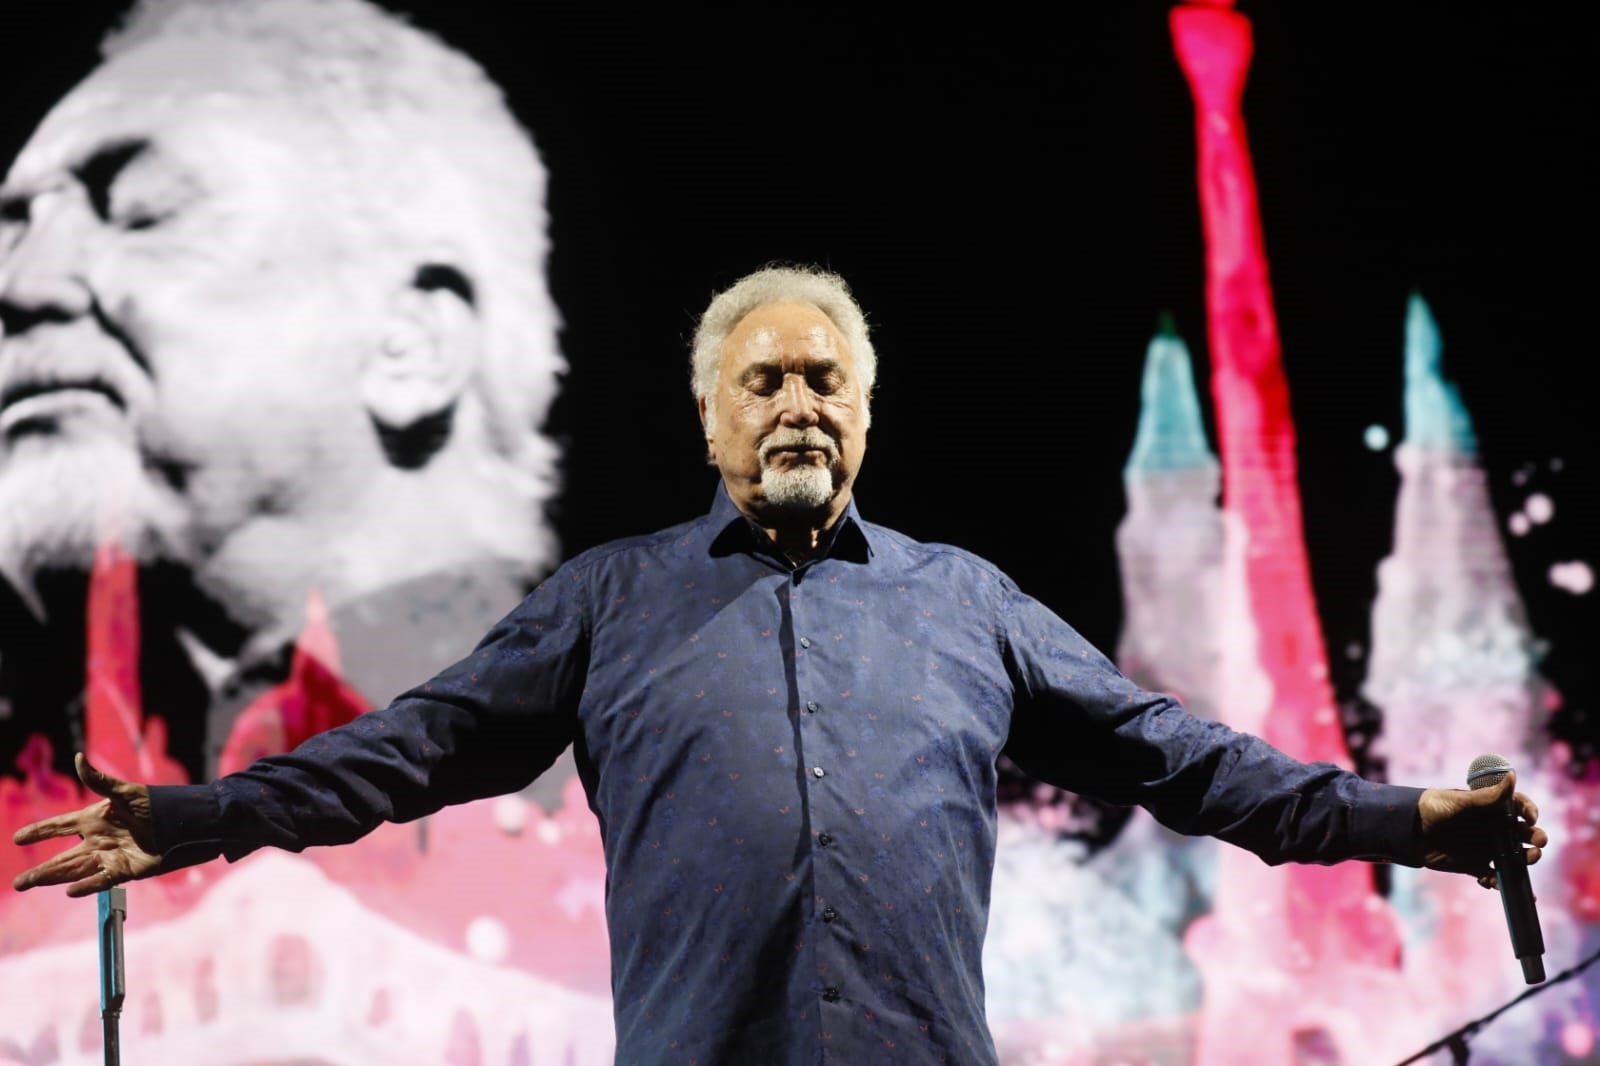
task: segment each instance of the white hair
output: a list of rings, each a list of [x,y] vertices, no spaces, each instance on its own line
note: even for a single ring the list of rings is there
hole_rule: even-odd
[[[415,267],[446,265],[464,274],[486,337],[485,356],[472,384],[488,420],[481,429],[518,487],[542,499],[554,491],[556,448],[540,431],[565,366],[555,340],[560,321],[544,279],[546,258],[545,171],[529,135],[513,117],[500,90],[473,60],[366,0],[138,0],[100,49],[108,61],[145,44],[176,39],[236,41],[262,59],[231,76],[229,88],[301,111],[325,136],[313,136],[309,164],[328,171],[336,217],[347,220],[359,249],[400,250]]]
[[[741,320],[757,308],[776,303],[809,304],[818,308],[840,331],[851,350],[862,387],[864,411],[870,412],[870,399],[876,376],[876,359],[866,318],[843,277],[815,266],[773,264],[746,275],[712,298],[697,326],[691,346],[691,387],[697,399],[706,402],[708,417],[714,409],[714,395],[725,342]]]

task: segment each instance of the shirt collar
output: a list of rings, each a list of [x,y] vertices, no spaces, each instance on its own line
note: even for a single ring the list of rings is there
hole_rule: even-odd
[[[782,558],[762,528],[741,512],[728,496],[725,485],[719,477],[704,528],[709,532],[707,551],[714,558],[742,552],[753,552],[783,562]],[[872,553],[872,548],[853,495],[840,519],[824,534],[822,549],[817,558],[833,558],[852,562],[867,563]]]

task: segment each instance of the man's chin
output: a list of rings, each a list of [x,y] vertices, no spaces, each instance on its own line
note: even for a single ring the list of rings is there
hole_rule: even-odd
[[[810,470],[767,471],[762,480],[759,507],[763,516],[792,523],[802,521],[811,523],[829,513],[840,489],[832,471],[824,468],[814,468]]]

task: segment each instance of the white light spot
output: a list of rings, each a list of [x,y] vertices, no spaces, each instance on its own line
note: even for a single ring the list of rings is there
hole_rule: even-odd
[[[1593,570],[1585,561],[1570,561],[1552,564],[1549,571],[1549,580],[1552,585],[1577,595],[1584,595],[1594,587],[1595,580]]]
[[[1528,517],[1521,511],[1510,516],[1508,520],[1508,529],[1512,535],[1520,537],[1526,535],[1531,527]]]
[[[1381,451],[1390,444],[1390,434],[1387,428],[1380,424],[1372,424],[1367,427],[1364,433],[1364,443],[1370,450]]]
[[[526,826],[527,816],[527,802],[514,795],[507,795],[499,798],[493,807],[493,817],[496,827],[503,833],[510,836],[520,835]]]
[[[1560,457],[1555,457],[1550,459],[1548,464],[1549,468],[1552,472],[1560,472],[1564,466],[1564,460]]]
[[[553,846],[559,843],[562,836],[560,826],[552,819],[546,818],[540,820],[534,833],[542,843]]]
[[[497,919],[489,916],[478,916],[470,922],[466,931],[466,945],[469,954],[480,961],[497,964],[505,958],[509,950],[509,934],[503,923]]]
[[[1512,473],[1512,483],[1519,487],[1526,484],[1535,469],[1529,464],[1525,464]]]
[[[1552,518],[1555,510],[1553,501],[1546,495],[1541,493],[1534,493],[1529,496],[1524,505],[1524,511],[1534,524],[1544,524]]]

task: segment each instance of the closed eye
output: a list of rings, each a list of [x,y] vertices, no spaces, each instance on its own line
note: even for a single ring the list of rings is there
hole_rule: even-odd
[[[112,143],[99,149],[75,169],[75,174],[82,185],[94,211],[103,220],[111,221],[111,192],[116,180],[126,167],[150,148],[148,140],[133,140]]]
[[[843,374],[837,366],[821,366],[813,369],[807,373],[808,386],[819,395],[831,395],[843,388],[845,383]]]
[[[171,213],[143,212],[135,212],[117,220],[122,229],[129,231],[139,231],[153,228],[169,218]]]
[[[759,396],[770,396],[781,389],[783,375],[780,368],[773,366],[752,366],[745,371],[742,378],[742,385],[748,391]]]

